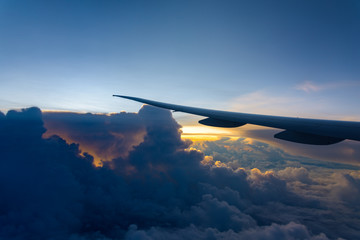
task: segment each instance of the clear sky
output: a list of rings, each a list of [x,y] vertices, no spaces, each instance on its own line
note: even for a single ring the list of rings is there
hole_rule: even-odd
[[[111,97],[112,94],[123,94],[194,106],[259,113],[342,119],[360,119],[359,103],[360,77],[360,3],[355,1],[132,1],[41,1],[1,0],[0,8],[0,110],[36,106],[43,109],[99,112],[138,111],[139,104]]]

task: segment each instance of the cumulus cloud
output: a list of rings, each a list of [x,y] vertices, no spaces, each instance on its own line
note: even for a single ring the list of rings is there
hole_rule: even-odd
[[[303,183],[310,184],[314,183],[313,182],[309,175],[309,171],[306,168],[302,167],[297,167],[299,168],[293,167],[288,167],[283,170],[278,171],[277,174],[279,177],[289,182],[295,181],[299,181]]]
[[[138,230],[136,225],[131,225],[125,239],[127,240],[144,239],[167,239],[171,240],[190,239],[198,239],[202,240],[211,239],[227,239],[232,240],[243,239],[264,240],[262,239],[271,240],[279,240],[283,239],[290,240],[294,239],[303,240],[326,240],[328,239],[323,233],[315,236],[311,235],[304,225],[291,222],[285,225],[272,224],[271,226],[259,227],[241,232],[235,232],[232,230],[221,232],[216,229],[212,228],[200,229],[193,225],[187,228],[170,231],[167,229],[158,228],[154,227],[148,230]]]
[[[110,115],[100,114],[65,112],[43,112],[43,117],[47,131],[43,137],[49,137],[56,134],[71,143],[80,143],[80,148],[83,152],[87,152],[96,158],[97,162],[108,161],[114,158],[127,155],[132,148],[142,142],[145,132],[143,119],[134,113],[125,113],[125,112],[109,114]]]
[[[126,151],[127,154],[116,154],[111,160],[105,161],[102,167],[93,166],[94,159],[90,154],[80,153],[79,144],[66,142],[62,137],[43,135],[45,131],[41,110],[34,108],[26,109],[20,112],[10,111],[5,115],[0,113],[0,148],[1,152],[0,185],[0,239],[186,239],[190,238],[207,239],[322,239],[343,237],[351,239],[360,234],[358,209],[351,211],[358,200],[357,194],[352,200],[346,201],[348,194],[359,189],[358,172],[330,176],[330,180],[314,179],[302,169],[287,168],[282,171],[261,171],[257,169],[248,170],[230,165],[223,161],[205,158],[203,152],[189,149],[191,142],[181,140],[180,127],[168,111],[145,106],[137,114],[95,115],[64,113],[53,115],[51,120],[62,131],[70,135],[81,144],[95,142],[98,152],[113,140],[117,146],[112,151]],[[141,141],[134,141],[134,135],[141,135]],[[339,178],[344,180],[336,185]],[[297,188],[291,186],[300,183]],[[116,136],[123,136],[120,141]]]
[[[313,159],[322,160],[324,164],[328,164],[326,162],[342,163],[347,164],[359,165],[360,153],[360,143],[356,141],[346,140],[342,142],[332,145],[319,146],[311,145],[301,144],[280,140],[273,137],[280,130],[272,129],[253,129],[251,130],[246,130],[246,136],[255,139],[259,140],[262,144],[267,143],[267,145],[274,146],[278,149],[283,149],[279,151],[284,151],[288,154],[295,156],[302,156]]]

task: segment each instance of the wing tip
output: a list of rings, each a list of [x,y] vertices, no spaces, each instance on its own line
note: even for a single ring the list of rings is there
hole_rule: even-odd
[[[132,97],[123,95],[114,94],[111,96],[116,97],[124,98],[128,99],[132,99]]]
[[[123,95],[122,95],[115,94],[111,96],[116,97],[118,97],[131,100],[140,102],[145,103],[147,103],[144,101],[150,101],[145,99],[129,96]]]

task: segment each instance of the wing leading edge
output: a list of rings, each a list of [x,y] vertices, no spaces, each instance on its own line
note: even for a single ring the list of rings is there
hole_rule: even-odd
[[[327,145],[337,143],[347,139],[360,141],[360,122],[346,121],[329,120],[298,118],[266,115],[242,113],[216,110],[192,107],[166,103],[129,96],[117,95],[112,96],[128,99],[158,107],[192,114],[207,117],[199,122],[201,124],[218,127],[237,127],[249,124],[276,128],[285,130],[274,135],[275,138],[298,143],[317,145]]]

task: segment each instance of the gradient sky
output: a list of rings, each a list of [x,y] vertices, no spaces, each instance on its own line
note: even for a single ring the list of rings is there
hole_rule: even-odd
[[[181,113],[175,113],[111,96],[116,93],[178,104],[252,113],[360,121],[360,1],[305,0],[199,1],[107,1],[76,0],[48,1],[0,0],[0,180],[0,239],[205,239],[356,239],[360,234],[360,142],[347,140],[330,146],[312,146],[277,140],[272,137],[279,130],[249,126],[234,129],[204,128],[195,121],[201,118]],[[20,111],[7,110],[26,108]]]
[[[37,106],[43,109],[99,112],[138,111],[140,104],[113,98],[112,94],[130,95],[181,104],[220,109],[262,113],[340,119],[360,119],[358,107],[360,84],[360,3],[356,1],[130,1],[43,1],[1,0],[0,5],[0,109],[4,111],[8,109]]]

